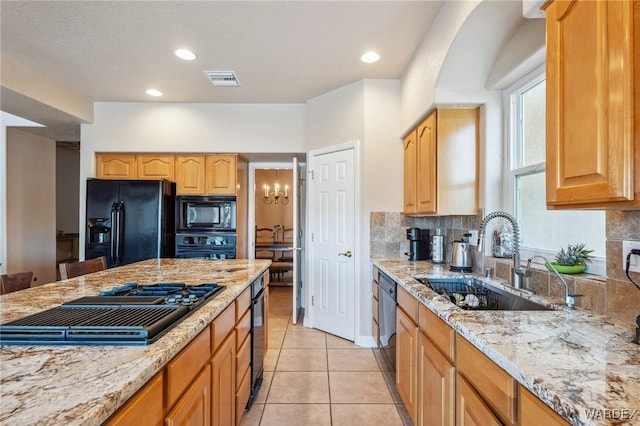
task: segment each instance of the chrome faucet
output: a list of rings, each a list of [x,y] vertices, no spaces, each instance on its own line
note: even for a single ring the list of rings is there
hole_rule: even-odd
[[[528,276],[529,272],[526,268],[522,268],[520,264],[519,241],[519,235],[520,231],[519,226],[515,218],[506,212],[500,211],[489,213],[482,221],[479,230],[477,249],[478,253],[483,251],[483,245],[487,223],[493,219],[499,217],[506,219],[510,222],[513,229],[514,235],[513,260],[513,266],[512,281],[514,288],[521,289],[522,287],[522,278]]]
[[[530,266],[533,259],[537,258],[541,258],[545,262],[545,266],[554,273],[564,286],[565,288],[565,303],[568,308],[573,309],[575,305],[575,299],[576,295],[569,294],[569,289],[567,284],[564,279],[553,266],[546,258],[540,255],[536,255],[528,259],[526,269],[527,273],[526,277],[530,275]]]

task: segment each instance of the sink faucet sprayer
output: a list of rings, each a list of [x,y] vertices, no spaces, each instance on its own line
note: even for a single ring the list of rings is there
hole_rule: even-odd
[[[514,288],[521,289],[522,277],[527,276],[527,269],[521,267],[520,262],[519,243],[519,232],[520,234],[519,226],[515,218],[506,212],[501,211],[497,211],[489,214],[482,220],[479,231],[477,250],[478,252],[482,252],[485,233],[487,223],[493,219],[499,217],[506,219],[510,222],[513,229],[514,235],[513,258],[513,269],[512,280]]]
[[[566,282],[563,278],[548,260],[544,257],[540,255],[536,255],[528,259],[526,268],[526,272],[525,276],[530,276],[530,266],[533,259],[538,258],[543,259],[546,267],[553,272],[565,287],[565,302],[567,307],[571,309],[574,308],[575,302],[575,297],[578,295],[573,295],[569,294],[569,290],[568,286]]]

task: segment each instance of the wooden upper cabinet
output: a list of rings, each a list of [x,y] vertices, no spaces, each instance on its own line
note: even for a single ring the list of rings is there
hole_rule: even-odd
[[[436,112],[433,112],[417,127],[417,150],[416,161],[417,179],[416,196],[417,212],[422,213],[436,213],[437,200],[436,195],[436,168],[437,164],[436,149]]]
[[[114,154],[98,153],[96,156],[96,177],[102,179],[137,179],[136,165],[137,166],[135,154]]]
[[[435,110],[404,139],[404,214],[411,215],[437,214],[442,215],[475,215],[478,204],[478,108],[444,108]]]
[[[175,181],[175,176],[174,155],[172,154],[167,155],[147,154],[137,154],[137,178],[144,180],[151,180],[166,179],[171,181]]]
[[[177,155],[175,160],[176,186],[176,191],[177,195],[204,195],[205,191],[205,154],[200,155]]]
[[[417,148],[416,131],[414,130],[404,138],[403,145],[404,183],[404,202],[403,213],[408,214],[417,214],[416,193],[416,176],[417,178],[416,169]]]
[[[546,162],[547,175],[546,180],[547,204],[550,208],[636,208],[640,207],[640,99],[640,56],[637,52],[637,45],[640,41],[640,1],[603,1],[575,0],[571,1],[555,1],[549,4],[546,10],[547,51]]]
[[[207,195],[236,195],[236,155],[206,155],[206,181],[205,191]]]

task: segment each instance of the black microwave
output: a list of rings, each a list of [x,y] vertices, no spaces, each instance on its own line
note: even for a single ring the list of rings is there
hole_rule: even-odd
[[[177,222],[176,227],[178,231],[199,230],[213,230],[236,231],[236,201],[235,197],[199,197],[194,196],[184,197],[176,197],[176,216]]]

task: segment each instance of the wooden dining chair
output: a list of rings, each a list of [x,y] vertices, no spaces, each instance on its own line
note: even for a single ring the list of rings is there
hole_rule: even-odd
[[[274,244],[273,229],[269,228],[256,228],[255,235],[255,244]],[[256,249],[255,254],[255,259],[268,259],[273,260],[275,255],[275,251]]]
[[[90,273],[104,270],[107,268],[105,256],[102,256],[97,258],[68,263],[63,263],[59,264],[60,275],[62,280],[76,277]]]
[[[9,274],[4,274],[0,276],[0,294],[4,294],[13,292],[25,289],[30,288],[31,282],[33,278],[33,272],[21,272],[17,273]]]

